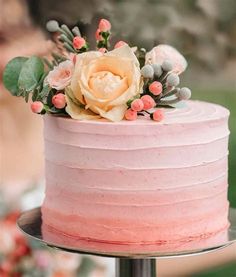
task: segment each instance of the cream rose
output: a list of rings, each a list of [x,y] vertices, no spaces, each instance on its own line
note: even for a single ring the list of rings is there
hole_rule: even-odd
[[[131,48],[127,45],[124,46],[104,54],[97,51],[91,51],[77,55],[77,60],[71,81],[71,85],[66,90],[66,96],[67,104],[66,111],[73,119],[84,119],[100,117],[113,121],[119,121],[123,119],[127,106],[126,104],[128,100],[141,93],[142,85],[142,81],[140,72],[139,63]]]

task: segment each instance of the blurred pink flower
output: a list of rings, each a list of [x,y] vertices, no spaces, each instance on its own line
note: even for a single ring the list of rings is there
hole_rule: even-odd
[[[8,227],[8,226],[4,225],[6,224],[1,223],[0,226],[0,254],[6,255],[7,254],[14,250],[15,246],[15,242],[12,236],[11,232]]]
[[[172,72],[174,72],[178,74],[181,74],[187,67],[187,62],[183,55],[182,55],[174,48],[171,46],[162,44],[155,47],[150,51],[146,54],[146,63],[157,64],[161,64],[166,60],[167,60],[171,62],[173,66],[173,68]]]
[[[71,273],[75,271],[76,271],[79,266],[81,261],[81,257],[79,255],[67,253],[65,252],[56,252],[54,258],[55,264],[57,271],[61,271],[63,273],[67,273],[69,274],[65,276],[67,276]]]
[[[50,267],[52,263],[52,256],[48,251],[44,250],[35,250],[33,253],[34,258],[35,260],[36,266],[43,270],[45,270],[49,268],[50,268]]]

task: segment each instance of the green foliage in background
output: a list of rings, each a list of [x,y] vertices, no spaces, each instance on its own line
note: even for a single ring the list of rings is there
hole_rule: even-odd
[[[193,99],[202,100],[219,104],[224,106],[230,110],[229,128],[231,133],[229,143],[229,197],[230,203],[232,207],[236,207],[236,171],[235,173],[236,165],[236,111],[235,107],[236,103],[236,94],[235,90],[222,90],[216,91],[218,90],[211,90],[199,90],[193,91]]]
[[[235,277],[236,275],[236,263],[230,263],[207,271],[196,274],[194,274],[188,277]]]

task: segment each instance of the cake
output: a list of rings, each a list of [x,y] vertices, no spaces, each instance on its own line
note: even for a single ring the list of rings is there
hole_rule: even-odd
[[[56,43],[59,47],[50,60],[34,57],[18,57],[9,62],[3,74],[4,85],[13,95],[25,97],[26,103],[31,96],[31,111],[44,115],[44,123],[46,184],[45,199],[42,206],[42,232],[44,240],[64,246],[88,250],[132,252],[193,249],[220,244],[227,238],[229,204],[227,198],[228,116],[228,110],[218,105],[190,100],[191,90],[186,87],[180,87],[180,76],[186,69],[188,61],[172,46],[160,44],[147,52],[144,48],[130,47],[125,41],[119,41],[111,48],[109,41],[111,24],[107,19],[101,19],[96,32],[96,49],[91,51],[85,37],[82,37],[77,26],[71,30],[64,24],[60,26],[57,21],[50,21],[47,25],[48,31],[59,34]]]
[[[227,219],[228,211],[227,190],[228,120],[229,112],[223,107],[205,102],[189,101],[186,108],[166,111],[166,117],[160,124],[145,118],[135,121],[122,121],[116,124],[102,121],[78,121],[71,119],[49,116],[45,118],[46,195],[42,209],[44,232],[53,231],[78,240],[82,239],[97,242],[126,245],[154,245],[158,246],[176,244],[211,236],[227,229],[229,224]]]

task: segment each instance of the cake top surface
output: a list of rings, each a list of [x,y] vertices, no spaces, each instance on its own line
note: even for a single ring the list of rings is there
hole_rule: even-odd
[[[131,121],[123,120],[115,123],[116,126],[149,125],[158,125],[156,126],[171,124],[181,124],[199,122],[205,122],[227,117],[229,116],[229,111],[224,107],[217,104],[210,103],[202,101],[192,100],[188,100],[183,108],[179,109],[171,108],[165,110],[165,118],[161,122],[157,122],[150,120],[148,116],[139,117],[136,121]],[[63,122],[67,124],[70,122],[79,125],[89,125],[94,126],[103,125],[101,126],[108,125],[114,125],[114,123],[109,121],[105,119],[87,120],[79,121],[63,117],[57,117],[59,122]]]
[[[152,147],[184,145],[190,145],[194,144],[198,145],[202,143],[209,143],[220,139],[225,138],[229,135],[228,122],[229,111],[225,108],[219,105],[205,102],[188,100],[185,108],[180,109],[167,109],[165,117],[162,122],[156,122],[151,120],[147,117],[140,117],[134,121],[123,120],[115,123],[104,119],[90,120],[85,120],[81,121],[64,117],[58,117],[50,115],[44,117],[44,137],[46,141],[51,141],[67,145],[78,145],[83,148],[114,149],[120,150],[123,149],[144,149]]]

